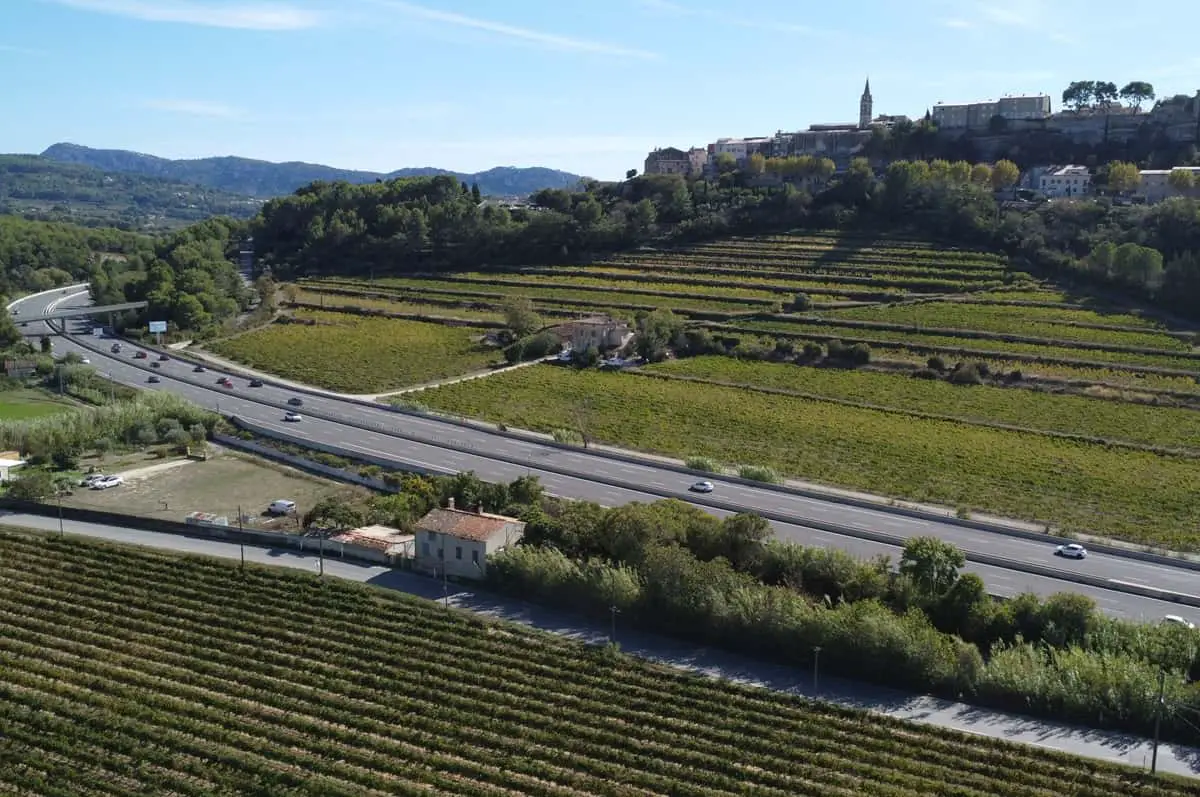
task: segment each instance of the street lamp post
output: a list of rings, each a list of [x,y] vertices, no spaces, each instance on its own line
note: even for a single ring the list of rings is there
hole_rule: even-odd
[[[1153,775],[1156,773],[1158,751],[1160,736],[1160,729],[1161,715],[1164,702],[1165,684],[1165,668],[1160,667],[1159,676],[1159,688],[1158,697],[1155,708],[1153,743],[1150,773]]]
[[[319,536],[319,575],[323,577],[324,571],[324,536]]]
[[[64,523],[62,507],[62,491],[61,486],[56,492],[58,515],[60,538],[65,537]]]
[[[814,646],[814,662],[813,685],[814,692],[819,690],[819,655],[822,648],[819,646]]]
[[[609,607],[611,617],[610,634],[610,643],[615,644],[616,642],[616,618],[620,611],[618,607],[614,604]]]

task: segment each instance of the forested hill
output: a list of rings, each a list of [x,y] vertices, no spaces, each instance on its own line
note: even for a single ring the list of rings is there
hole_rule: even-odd
[[[547,168],[498,167],[472,174],[454,172],[430,167],[406,168],[386,173],[350,170],[299,162],[279,163],[236,157],[215,157],[192,160],[174,160],[123,150],[96,149],[68,143],[57,143],[45,150],[41,156],[55,161],[82,164],[109,171],[152,176],[201,185],[221,190],[265,199],[289,194],[311,183],[344,181],[359,184],[404,177],[430,177],[441,174],[450,175],[467,184],[476,184],[484,196],[524,196],[546,188],[575,188],[582,178],[578,175]]]
[[[262,200],[165,178],[107,172],[86,165],[62,163],[42,157],[27,155],[0,155],[0,213],[47,221],[67,221],[86,226],[112,226],[130,230],[171,230],[214,216],[249,219],[260,210]]]

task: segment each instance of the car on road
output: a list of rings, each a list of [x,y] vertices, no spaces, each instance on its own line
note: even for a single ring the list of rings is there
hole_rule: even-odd
[[[107,476],[92,483],[91,489],[96,490],[105,490],[117,487],[125,483],[121,476]]]
[[[1180,616],[1176,615],[1166,615],[1163,619],[1164,622],[1172,624],[1180,625],[1190,630],[1194,630],[1196,628],[1195,624]]]
[[[155,361],[150,363],[150,367],[157,369],[160,368],[160,362]]]
[[[205,366],[201,365],[197,365],[193,368],[193,372],[198,373],[203,373],[207,370]]]
[[[159,355],[157,359],[162,362],[169,361],[170,359],[169,355],[168,355],[164,353]]]
[[[263,387],[263,381],[260,379],[253,379],[249,381],[249,386],[254,388]]]
[[[122,350],[122,345],[119,343],[114,343],[109,350],[113,353],[120,353]]]
[[[1060,545],[1055,550],[1055,554],[1062,557],[1080,559],[1086,558],[1088,554],[1087,550],[1082,545],[1075,543]]]
[[[104,480],[108,478],[107,474],[97,473],[96,474],[92,474],[85,477],[80,481],[79,486],[91,488],[96,482]]]
[[[287,402],[289,405],[298,407],[303,405],[303,401],[298,397],[290,397]]]
[[[134,359],[146,359],[149,357],[145,351],[138,350],[133,355]]]
[[[157,375],[150,375],[147,381],[150,383],[161,383],[161,378]]]
[[[689,491],[700,493],[711,493],[714,489],[713,483],[709,481],[700,481],[693,484],[689,487]]]
[[[293,411],[289,411],[285,413],[284,420],[286,422],[300,422],[304,419],[300,414]]]
[[[91,363],[90,358],[86,357],[82,357],[81,359],[81,363],[84,364],[89,364]]]

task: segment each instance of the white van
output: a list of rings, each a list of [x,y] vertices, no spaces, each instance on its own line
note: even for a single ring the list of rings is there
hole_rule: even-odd
[[[284,499],[279,499],[272,502],[269,506],[267,512],[272,515],[286,515],[294,513],[296,509],[296,502]]]

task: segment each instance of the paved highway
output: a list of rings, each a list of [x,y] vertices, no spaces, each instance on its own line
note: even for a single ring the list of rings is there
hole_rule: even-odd
[[[365,406],[334,398],[303,394],[305,422],[289,425],[281,420],[287,400],[297,393],[281,387],[250,388],[246,380],[232,375],[233,390],[217,386],[221,371],[194,372],[190,364],[173,360],[151,370],[148,360],[132,360],[136,347],[126,343],[120,355],[110,355],[107,340],[88,351],[58,337],[55,351],[81,351],[99,371],[125,384],[177,393],[203,406],[246,418],[257,424],[353,452],[397,460],[433,470],[471,470],[486,480],[509,480],[525,473],[536,474],[551,493],[612,505],[659,500],[664,493],[691,502],[718,516],[728,513],[685,490],[692,477],[666,468],[618,461],[580,451],[571,451]],[[774,525],[779,537],[803,543],[842,548],[857,556],[888,555],[898,560],[899,550],[892,546],[811,528],[810,524],[831,523],[903,537],[930,534],[952,542],[970,555],[988,555],[1183,593],[1200,592],[1200,572],[1119,557],[1095,555],[1084,561],[1068,561],[1052,556],[1053,544],[1015,538],[938,521],[914,518],[726,482],[714,478],[714,499],[745,509],[782,515]],[[1064,591],[1089,593],[1107,613],[1134,619],[1153,619],[1169,613],[1181,614],[1200,624],[1200,609],[1124,594],[1117,583],[1111,591],[996,567],[972,564],[995,594],[1010,595],[1027,589],[1043,595]],[[87,305],[87,295],[52,294],[29,297],[17,303],[19,319],[29,319],[29,334],[43,331],[36,317],[49,309]],[[313,411],[370,428],[361,428],[312,417]],[[642,486],[642,491],[604,483],[603,480]],[[162,382],[152,385],[146,380],[157,373]]]

